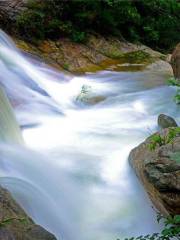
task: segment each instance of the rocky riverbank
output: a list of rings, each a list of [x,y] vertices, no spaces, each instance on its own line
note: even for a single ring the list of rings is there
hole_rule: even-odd
[[[168,64],[163,60],[167,60],[167,56],[151,49],[151,48],[141,44],[133,44],[114,37],[104,37],[96,33],[88,35],[85,43],[76,43],[67,38],[60,38],[56,40],[46,40],[33,43],[23,41],[21,36],[18,37],[16,26],[15,24],[17,16],[27,8],[27,0],[0,0],[0,25],[11,34],[16,42],[17,46],[25,52],[38,57],[43,61],[61,70],[66,70],[66,71],[79,73],[84,72],[90,72],[107,69],[108,70],[131,71],[143,70],[148,66],[158,69],[164,67],[168,70]]]
[[[44,229],[40,226],[35,224],[26,214],[22,209],[14,200],[8,191],[7,191],[1,187],[0,188],[0,240],[56,240],[56,238],[50,233]]]
[[[180,213],[180,127],[172,128],[167,128],[155,134],[148,138],[141,144],[131,151],[129,158],[131,166],[132,166],[143,185],[154,205],[159,211],[165,215],[171,214],[175,215]]]
[[[88,72],[96,71],[104,69],[115,69],[122,71],[131,71],[142,70],[146,68],[150,64],[157,62],[161,64],[161,65],[165,63],[166,56],[143,45],[138,45],[127,42],[123,42],[113,37],[109,38],[105,38],[101,36],[97,35],[89,35],[88,41],[85,44],[75,43],[68,39],[63,38],[56,41],[47,40],[39,43],[35,45],[28,43],[18,39],[15,39],[17,46],[24,51],[39,57],[45,62],[54,66],[61,70],[63,69],[72,72],[83,72],[90,71]]]

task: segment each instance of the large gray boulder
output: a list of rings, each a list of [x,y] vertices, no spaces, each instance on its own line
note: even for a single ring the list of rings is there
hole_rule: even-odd
[[[144,142],[131,151],[129,158],[130,163],[143,185],[154,205],[159,211],[165,215],[171,214],[175,215],[180,214],[180,128],[167,128],[145,140]],[[162,143],[157,144],[155,149],[152,150],[150,147],[155,135],[161,136]],[[172,141],[168,140],[170,132],[172,133],[172,131],[177,133]]]
[[[164,114],[160,114],[158,117],[158,126],[163,129],[165,128],[172,127],[176,127],[178,126],[176,122],[173,118],[169,116]]]
[[[40,226],[35,224],[26,214],[22,209],[13,199],[9,192],[4,189],[0,186],[0,240],[56,240],[55,236],[50,233]]]

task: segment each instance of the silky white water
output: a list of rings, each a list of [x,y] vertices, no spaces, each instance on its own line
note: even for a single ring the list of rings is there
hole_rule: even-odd
[[[157,129],[157,117],[161,112],[175,117],[178,123],[180,119],[180,111],[172,99],[176,89],[166,86],[167,74],[159,71],[125,72],[105,71],[79,76],[69,76],[54,70],[35,60],[22,54],[5,34],[0,32],[0,84],[10,99],[17,119],[21,127],[26,146],[20,146],[18,139],[18,127],[15,122],[12,112],[8,113],[10,106],[6,103],[0,102],[0,134],[7,137],[1,137],[0,154],[0,183],[9,190],[24,209],[34,220],[56,235],[57,239],[70,240],[74,239],[91,240],[101,239],[106,240],[111,240],[128,236],[140,235],[159,231],[160,227],[156,222],[156,215],[148,198],[129,165],[128,156],[131,149],[136,146]],[[87,106],[75,101],[84,84],[90,85],[95,93],[107,97],[104,101],[93,106]],[[5,99],[4,94],[0,95],[0,99]],[[12,142],[11,138],[18,140]]]

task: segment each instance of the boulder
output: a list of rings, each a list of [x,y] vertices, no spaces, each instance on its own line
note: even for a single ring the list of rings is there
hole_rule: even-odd
[[[173,76],[173,73],[171,65],[170,66],[169,62],[159,59],[156,60],[156,61],[148,65],[147,64],[146,70],[149,70],[155,72],[163,72],[169,75],[168,76],[168,77]]]
[[[35,224],[26,214],[21,208],[13,199],[10,193],[6,190],[1,187],[0,188],[0,240],[56,240],[55,236],[50,233],[40,226]]]
[[[129,158],[130,163],[143,185],[154,205],[162,214],[166,215],[171,214],[175,215],[180,214],[180,135],[177,130],[177,133],[173,140],[169,142],[157,145],[154,150],[150,150],[150,145],[152,140],[152,136],[144,141],[144,142],[131,151]],[[159,133],[155,133],[160,135],[162,139],[168,139],[169,133],[172,129],[178,129],[176,128],[170,128],[168,129],[164,129]]]
[[[174,50],[172,54],[171,60],[171,64],[173,69],[174,76],[175,78],[180,80],[180,43],[179,43]]]
[[[173,118],[169,116],[164,114],[160,114],[158,117],[158,126],[162,129],[170,127],[176,127],[178,126],[176,122]]]
[[[79,95],[77,96],[76,101],[82,103],[86,105],[93,105],[105,100],[106,98],[105,96],[101,95],[99,95],[95,92],[94,91],[91,86],[87,85],[83,85],[81,91]]]

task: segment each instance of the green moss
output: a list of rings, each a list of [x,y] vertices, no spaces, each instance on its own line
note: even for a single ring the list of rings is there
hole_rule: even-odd
[[[132,52],[129,53],[125,53],[122,58],[127,62],[129,63],[144,64],[152,63],[153,61],[153,59],[150,54],[141,50]]]
[[[108,57],[112,58],[113,59],[119,59],[123,57],[123,53],[116,48],[117,47],[112,47],[112,48],[108,50],[110,51],[106,51],[102,53]]]
[[[108,51],[110,52],[105,52],[104,54],[109,57],[113,59],[117,59],[118,60],[122,63],[140,64],[148,64],[153,62],[154,60],[154,59],[150,54],[146,52],[141,50],[125,53],[123,53],[115,48],[113,48]]]
[[[15,221],[17,221],[23,224],[29,224],[29,219],[27,218],[19,218],[14,217],[10,218],[6,218],[5,220],[0,221],[0,228],[4,227],[10,224]]]
[[[163,53],[160,57],[161,60],[166,61],[167,57],[167,55],[163,55]]]
[[[64,63],[63,66],[64,69],[68,71],[70,67],[71,66],[67,63]]]

